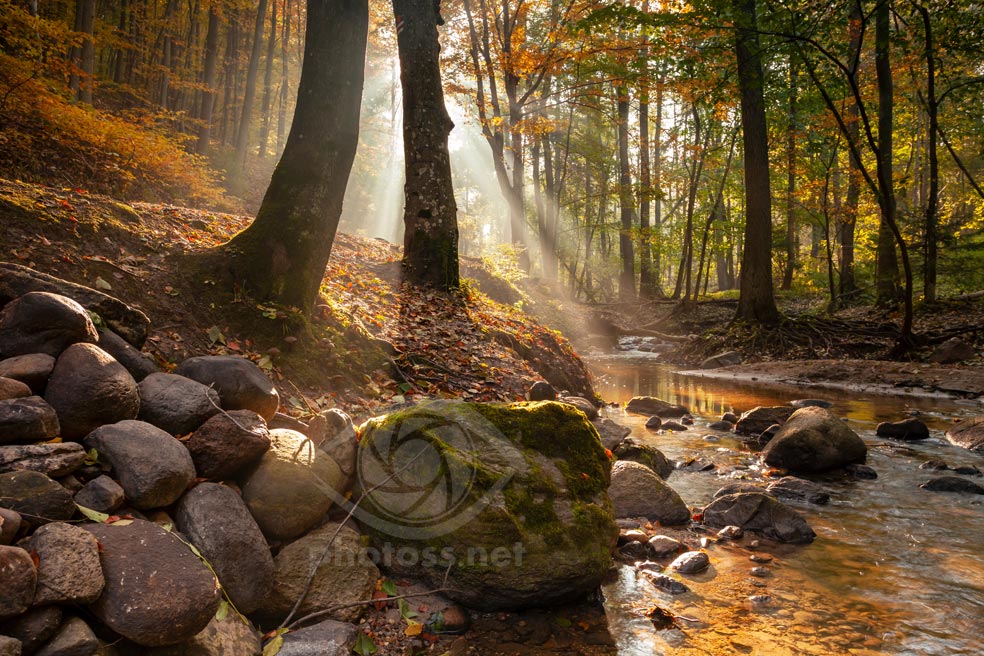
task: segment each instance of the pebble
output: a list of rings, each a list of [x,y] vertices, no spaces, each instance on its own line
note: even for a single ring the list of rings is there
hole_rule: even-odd
[[[752,562],[761,563],[768,563],[772,561],[772,556],[765,554],[752,554],[749,558]]]
[[[773,602],[773,598],[769,595],[752,595],[747,599],[754,604],[759,605],[764,605],[769,604]]]
[[[760,541],[758,540],[752,540],[749,544],[748,546],[753,549],[757,549],[760,545]]]
[[[737,540],[743,537],[744,532],[742,528],[734,525],[723,527],[717,534],[717,538],[724,540]]]
[[[752,576],[763,578],[769,576],[771,572],[767,568],[763,567],[754,567],[749,571]]]

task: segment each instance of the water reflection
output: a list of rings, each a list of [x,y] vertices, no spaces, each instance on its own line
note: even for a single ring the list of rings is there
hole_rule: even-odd
[[[699,456],[717,464],[715,473],[675,472],[668,481],[693,508],[705,505],[720,486],[735,478],[761,479],[763,470],[756,455],[746,450],[732,435],[710,431],[706,425],[727,411],[741,411],[757,405],[781,405],[795,398],[820,397],[834,402],[832,410],[862,436],[869,448],[868,464],[878,472],[878,480],[853,480],[836,473],[812,477],[832,494],[828,506],[795,505],[819,535],[815,543],[805,547],[771,546],[770,578],[752,579],[747,551],[723,542],[708,547],[716,574],[707,580],[687,580],[693,592],[677,598],[664,594],[625,565],[604,587],[612,631],[622,654],[812,654],[905,655],[981,654],[984,633],[984,496],[932,493],[917,487],[933,474],[918,467],[930,458],[984,469],[984,456],[951,446],[941,435],[954,417],[981,413],[979,403],[858,394],[854,392],[808,391],[793,387],[684,377],[651,362],[599,357],[591,362],[601,397],[623,404],[634,395],[651,395],[692,408],[697,424],[685,433],[652,433],[644,428],[645,418],[610,408],[607,414],[677,461]],[[894,443],[874,436],[876,422],[900,419],[915,411],[934,430],[932,439],[916,443]],[[656,631],[638,610],[654,605],[702,620],[680,631]],[[767,593],[773,601],[764,607],[748,603],[748,596]]]

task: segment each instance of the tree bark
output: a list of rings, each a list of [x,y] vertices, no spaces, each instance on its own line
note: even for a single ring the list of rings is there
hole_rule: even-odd
[[[245,162],[246,154],[248,149],[253,107],[260,60],[262,53],[264,26],[268,0],[259,0],[257,10],[251,50],[248,65],[242,109],[236,139],[236,166],[242,166]]]
[[[405,227],[403,267],[406,279],[413,284],[430,286],[441,291],[451,291],[459,286],[457,210],[452,182],[447,138],[454,125],[446,110],[441,80],[440,49],[437,27],[438,14],[433,0],[392,0],[397,23],[403,22],[403,29],[397,31],[403,95],[403,128],[406,174],[404,219]]]
[[[95,83],[95,35],[94,31],[96,6],[96,0],[83,0],[81,6],[83,10],[81,26],[84,36],[81,47],[81,77],[78,97],[80,101],[91,105],[93,98],[93,90]]]
[[[212,117],[215,99],[215,89],[218,53],[220,18],[218,8],[214,5],[210,7],[208,25],[206,34],[205,55],[203,77],[204,91],[202,97],[200,116],[201,124],[199,130],[196,152],[203,155],[207,153],[210,145]]]
[[[786,266],[780,288],[787,291],[791,288],[794,270],[796,265],[797,249],[797,238],[795,214],[796,167],[797,92],[797,70],[795,56],[791,49],[788,64],[788,121],[786,150],[787,162],[786,207]]]
[[[619,163],[619,195],[621,228],[619,234],[619,249],[622,266],[619,281],[619,299],[622,303],[635,301],[637,297],[635,285],[634,256],[632,233],[636,219],[635,214],[628,146],[629,97],[627,87],[621,86],[616,89],[617,99],[617,132]]]
[[[736,49],[738,80],[741,96],[741,110],[744,152],[746,218],[739,300],[736,316],[738,320],[770,324],[778,322],[780,316],[775,303],[771,262],[771,200],[766,119],[763,92],[764,83],[757,27],[755,0],[733,0],[736,28]]]
[[[273,0],[271,4],[271,11],[270,34],[268,38],[267,45],[264,79],[264,91],[261,110],[262,122],[258,152],[259,157],[265,157],[267,148],[272,120],[273,71],[277,32],[277,0]]]
[[[928,117],[927,142],[927,153],[929,172],[929,188],[925,212],[925,243],[924,298],[927,303],[935,302],[937,295],[938,232],[939,176],[937,145],[939,103],[936,96],[936,62],[932,26],[928,9],[922,5],[916,5],[924,27],[924,45],[927,73],[927,95],[925,104]]]
[[[308,314],[316,302],[340,216],[343,197],[357,146],[368,27],[368,0],[309,0],[304,57],[294,119],[284,150],[254,223],[219,249],[235,279],[254,298],[299,308]]]
[[[895,307],[899,299],[899,273],[895,242],[891,226],[896,222],[896,203],[893,176],[893,124],[894,112],[893,83],[890,58],[890,13],[889,0],[880,0],[875,10],[875,57],[878,94],[878,131],[877,172],[878,182],[881,189],[880,200],[881,218],[878,231],[876,273],[877,305]]]

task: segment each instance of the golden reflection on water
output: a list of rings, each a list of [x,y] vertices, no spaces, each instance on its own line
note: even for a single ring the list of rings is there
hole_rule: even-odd
[[[733,436],[717,435],[712,443],[703,439],[707,424],[725,412],[746,410],[757,405],[782,405],[795,398],[821,397],[834,402],[833,411],[844,418],[869,444],[868,463],[880,474],[877,481],[858,481],[834,474],[814,478],[833,495],[828,506],[795,505],[819,535],[809,546],[768,545],[773,558],[768,579],[752,578],[748,550],[724,542],[708,546],[713,570],[699,577],[682,577],[693,592],[674,597],[660,591],[625,565],[604,588],[611,626],[621,654],[637,656],[652,654],[853,655],[931,655],[984,654],[984,496],[929,493],[917,487],[932,474],[918,468],[921,461],[938,458],[954,464],[973,464],[984,469],[984,457],[946,444],[938,437],[955,416],[980,413],[980,406],[933,399],[865,396],[850,392],[817,391],[679,376],[652,364],[602,360],[591,363],[602,398],[622,404],[635,395],[650,395],[691,408],[698,424],[686,433],[651,433],[644,428],[645,418],[609,409],[608,415],[677,461],[696,455],[713,460],[730,478],[759,478],[761,470],[755,455],[746,451]],[[876,422],[901,419],[913,410],[936,431],[935,438],[922,443],[896,444],[874,437]],[[692,508],[702,507],[728,479],[720,474],[675,472],[668,481]],[[639,610],[655,605],[700,620],[697,624],[681,623],[682,630],[656,631]],[[772,598],[766,605],[751,603],[748,597],[765,594]]]

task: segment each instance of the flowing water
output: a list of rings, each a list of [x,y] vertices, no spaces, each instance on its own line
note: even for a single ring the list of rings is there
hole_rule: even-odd
[[[757,457],[732,436],[705,428],[725,411],[744,411],[758,405],[783,405],[796,398],[824,398],[834,403],[831,409],[863,437],[869,448],[867,463],[879,473],[876,480],[854,480],[839,474],[811,477],[832,495],[829,505],[794,504],[818,534],[811,545],[762,545],[773,558],[768,578],[753,578],[747,548],[723,541],[707,546],[713,567],[696,577],[684,577],[692,592],[674,596],[661,592],[629,565],[619,566],[617,576],[603,586],[610,627],[621,655],[694,654],[942,655],[984,653],[984,496],[924,491],[917,486],[935,473],[918,468],[923,461],[938,459],[954,466],[973,465],[984,470],[984,456],[948,444],[942,435],[955,418],[984,414],[982,401],[866,395],[690,377],[677,374],[643,353],[589,357],[601,397],[622,404],[635,395],[650,395],[691,408],[697,424],[684,433],[652,433],[644,428],[645,418],[609,408],[608,415],[676,461],[700,456],[718,465],[713,473],[674,472],[668,481],[691,507],[705,506],[719,487],[736,479],[761,480],[763,472]],[[874,436],[877,422],[898,420],[917,413],[932,429],[932,439],[913,443],[894,442]],[[679,628],[656,630],[644,613],[655,606],[696,621],[678,620]],[[751,603],[752,595],[769,595],[768,603]]]

